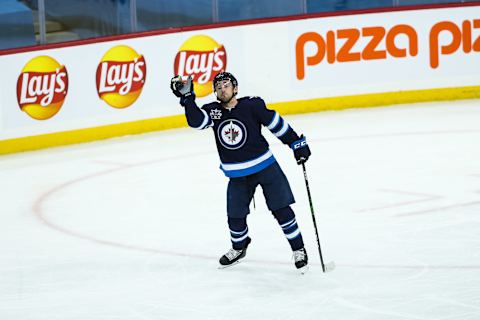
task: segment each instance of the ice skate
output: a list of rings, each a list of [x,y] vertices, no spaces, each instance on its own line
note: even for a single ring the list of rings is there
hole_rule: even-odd
[[[293,257],[296,268],[303,274],[305,274],[308,270],[308,258],[307,253],[305,248],[301,248],[301,249],[294,251],[293,252]]]
[[[246,255],[247,248],[251,241],[250,237],[247,237],[245,243],[244,248],[239,250],[238,250],[231,248],[226,254],[221,257],[219,261],[220,265],[219,268],[221,269],[232,266],[240,262]]]

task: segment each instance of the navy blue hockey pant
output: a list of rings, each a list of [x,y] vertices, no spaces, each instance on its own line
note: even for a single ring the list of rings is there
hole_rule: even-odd
[[[267,205],[270,211],[274,211],[288,206],[296,202],[295,200],[288,181],[285,175],[276,161],[271,165],[259,172],[245,177],[231,178],[228,184],[227,193],[227,211],[228,217],[237,218],[244,218],[250,213],[249,206],[255,192],[256,187],[259,185],[262,187]]]
[[[287,179],[277,162],[275,162],[258,173],[243,177],[230,179],[227,191],[227,206],[228,222],[231,236],[232,246],[235,249],[242,249],[248,236],[248,229],[246,218],[250,211],[249,206],[257,186],[261,186],[269,209],[280,225],[292,249],[297,250],[304,246],[303,239],[297,224],[294,212],[289,206],[295,202],[294,197]]]

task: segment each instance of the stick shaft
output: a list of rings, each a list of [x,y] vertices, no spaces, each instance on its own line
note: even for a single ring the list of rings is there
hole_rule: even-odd
[[[309,184],[306,170],[305,165],[305,163],[302,163],[303,172],[307,191],[309,202],[311,214],[315,231],[319,255],[323,273],[324,272],[326,272],[322,254],[321,249],[318,231],[314,210]]]

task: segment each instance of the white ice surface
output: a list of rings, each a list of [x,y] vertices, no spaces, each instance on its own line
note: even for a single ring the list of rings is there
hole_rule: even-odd
[[[292,152],[266,130],[264,134],[271,143],[271,148],[288,177],[297,200],[294,206],[310,257],[310,271],[302,276],[294,268],[289,247],[279,227],[265,206],[261,189],[256,192],[256,206],[248,220],[252,241],[245,262],[229,269],[217,270],[218,259],[230,246],[225,210],[226,179],[218,168],[218,160],[211,130],[199,131],[188,128],[0,157],[0,320],[208,319],[375,320],[433,319],[438,320],[480,320],[480,100],[474,100],[319,113],[285,117],[298,133],[305,133],[313,153],[307,167],[325,261],[335,260],[337,267],[332,273],[322,274],[302,172],[293,159]]]

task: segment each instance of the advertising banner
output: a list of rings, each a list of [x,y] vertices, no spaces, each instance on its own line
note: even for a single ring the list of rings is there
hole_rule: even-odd
[[[134,35],[130,38],[96,43],[80,43],[52,49],[35,50],[0,56],[0,141],[141,121],[182,115],[183,111],[169,87],[171,77],[176,74],[193,76],[198,105],[216,100],[212,90],[212,78],[223,69],[232,72],[239,81],[239,96],[259,95],[269,104],[290,103],[323,98],[447,88],[474,87],[480,85],[480,6],[478,6],[372,13],[357,15],[311,17],[293,20],[220,27],[151,35]]]

